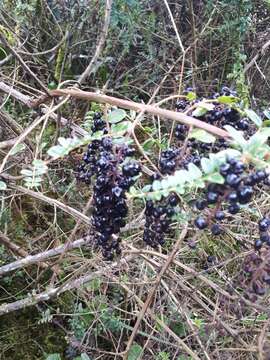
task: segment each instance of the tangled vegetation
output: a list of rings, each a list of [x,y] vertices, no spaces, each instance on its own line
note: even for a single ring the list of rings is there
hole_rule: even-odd
[[[100,359],[152,360],[219,359],[269,359],[270,341],[269,295],[270,291],[270,234],[269,189],[270,184],[269,29],[270,1],[233,0],[172,2],[151,0],[58,1],[28,0],[3,0],[0,5],[0,205],[0,329],[1,359],[87,360]]]

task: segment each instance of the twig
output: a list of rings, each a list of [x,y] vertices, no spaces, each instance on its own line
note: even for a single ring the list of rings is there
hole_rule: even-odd
[[[27,252],[22,248],[12,242],[4,233],[0,232],[0,243],[2,244],[13,253],[18,256],[25,258],[26,258],[29,256]],[[43,263],[40,263],[40,266],[44,268],[48,268],[47,264]],[[11,264],[9,264],[0,268],[1,269],[6,267],[10,265]],[[2,276],[3,275],[9,271],[5,271],[7,272],[3,272]],[[19,260],[14,263],[21,261],[23,260]],[[13,262],[12,264],[14,264]],[[1,272],[0,274],[1,276]]]
[[[106,5],[105,12],[103,29],[102,29],[98,45],[97,45],[95,53],[86,69],[85,70],[80,76],[77,83],[81,84],[86,80],[91,73],[96,63],[96,62],[100,55],[104,47],[105,42],[108,32],[108,30],[110,22],[111,11],[112,5],[113,0],[106,0]]]
[[[61,245],[53,249],[48,250],[35,255],[29,255],[22,249],[8,240],[5,235],[0,232],[0,242],[7,246],[10,250],[23,258],[13,262],[0,267],[0,276],[3,276],[12,271],[23,268],[29,266],[33,264],[39,263],[49,258],[59,255],[63,254],[64,252],[72,250],[81,247],[85,245],[89,242],[89,237],[82,238],[75,241],[66,246],[66,244]]]
[[[123,355],[124,360],[127,360],[129,351],[131,347],[137,332],[140,324],[149,306],[160,283],[163,276],[172,262],[173,262],[175,256],[178,250],[180,245],[187,233],[187,226],[184,226],[186,227],[182,230],[181,234],[175,244],[173,249],[164,264],[155,281],[154,285],[150,291],[144,304],[140,312],[137,317],[137,320],[135,324],[131,335],[128,341],[125,352],[124,357]],[[195,359],[199,359],[196,355]],[[193,355],[195,355],[194,352]]]
[[[270,45],[270,40],[268,40],[261,48],[257,53],[245,67],[243,71],[243,73],[245,73],[255,64],[256,66],[256,62],[260,55],[263,55],[264,53]]]
[[[11,147],[15,144],[18,139],[19,138],[15,138],[11,139],[0,142],[0,149],[2,149],[6,148]]]
[[[26,72],[36,80],[36,81],[48,96],[49,94],[47,88],[42,82],[32,71],[27,65],[21,57],[11,45],[10,47],[10,45],[6,39],[3,34],[0,33],[0,39],[3,43],[17,59]]]
[[[59,108],[65,103],[68,101],[68,97],[67,97],[55,106],[53,108],[49,109],[47,113],[39,118],[38,118],[26,129],[24,131],[21,135],[19,135],[16,141],[3,160],[1,165],[0,168],[0,174],[4,169],[5,165],[8,159],[15,147],[16,146],[25,139],[28,134],[35,128],[45,119],[49,116],[49,114],[54,112]]]
[[[19,101],[25,105],[30,108],[32,106],[32,102],[33,100],[28,96],[27,96],[16,90],[12,87],[8,85],[3,82],[0,82],[0,90],[8,94]]]
[[[10,127],[18,136],[22,131],[23,133],[23,129],[8,113],[2,109],[0,109],[0,119],[4,121],[6,126]]]
[[[60,90],[50,90],[50,96],[54,97],[70,95],[72,97],[89,101],[94,101],[100,103],[106,103],[114,106],[118,106],[123,108],[140,112],[142,111],[165,118],[177,121],[186,125],[191,126],[197,127],[205,130],[217,136],[224,138],[228,138],[229,136],[228,132],[215,126],[209,124],[182,113],[172,111],[164,109],[151,105],[147,105],[113,97],[101,94],[73,89],[66,89]]]
[[[22,103],[28,107],[31,108],[33,107],[33,99],[32,99],[28,96],[23,94],[12,87],[8,85],[3,82],[0,82],[0,90],[8,94]],[[74,132],[77,135],[83,136],[88,133],[87,132],[76,124],[71,124],[70,127]],[[47,105],[42,105],[41,110],[45,115],[49,110],[49,109]],[[61,116],[60,122],[61,120],[61,125],[66,125],[71,123],[66,119],[62,117]],[[57,121],[57,115],[54,113],[49,112],[49,117],[53,119],[55,121]]]
[[[128,256],[123,258],[119,261],[115,262],[101,270],[96,271],[78,278],[74,280],[68,282],[62,286],[56,287],[40,293],[38,294],[29,294],[29,296],[21,300],[6,304],[2,304],[0,307],[0,315],[2,315],[24,308],[35,305],[40,302],[47,301],[56,296],[67,291],[82,287],[85,283],[89,282],[99,276],[106,275],[108,271],[119,266],[120,265],[130,261],[134,256]]]
[[[266,358],[264,356],[264,343],[266,335],[267,330],[269,330],[270,320],[270,316],[265,323],[261,332],[258,339],[258,355],[259,360],[266,360]]]
[[[168,3],[167,0],[163,0],[165,4],[168,11],[169,15],[170,16],[173,27],[176,34],[177,39],[181,50],[184,54],[185,52],[185,50],[182,42],[176,25],[174,20],[173,15],[171,11]]]
[[[154,321],[165,330],[165,332],[175,340],[179,346],[181,348],[188,354],[190,355],[192,359],[199,360],[200,360],[198,356],[188,347],[182,339],[178,337],[176,333],[170,329],[170,327],[163,322],[160,318],[160,317],[156,316],[150,308],[147,308],[147,312]],[[113,280],[119,284],[122,288],[126,290],[128,294],[134,298],[143,309],[144,304],[142,300],[122,281],[120,281],[113,275],[107,272],[105,275]],[[122,356],[126,354],[125,352],[119,355],[123,355]]]
[[[40,192],[38,192],[25,188],[21,186],[9,185],[9,187],[23,193],[43,201],[53,206],[55,206],[59,208],[65,212],[78,219],[79,219],[88,225],[92,225],[91,224],[89,217],[83,214],[79,211],[55,199],[46,196]]]

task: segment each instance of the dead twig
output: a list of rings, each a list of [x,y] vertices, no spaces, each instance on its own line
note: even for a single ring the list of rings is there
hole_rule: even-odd
[[[73,242],[68,245],[64,244],[52,249],[33,255],[28,255],[28,253],[21,248],[9,241],[9,240],[5,235],[0,232],[0,243],[2,243],[13,252],[23,258],[13,262],[0,267],[0,276],[4,276],[8,273],[15,270],[27,267],[31,265],[43,262],[49,258],[57,256],[62,254],[66,252],[86,245],[89,241],[89,237],[82,238],[77,240]]]
[[[96,48],[95,53],[91,60],[89,64],[84,71],[80,76],[77,83],[81,84],[88,78],[91,73],[92,72],[97,60],[102,52],[103,48],[104,48],[105,42],[108,32],[110,21],[112,4],[113,0],[106,0],[105,14],[104,19],[104,23],[103,27],[98,44]]]
[[[47,301],[56,296],[60,295],[60,294],[77,288],[81,288],[85,284],[96,278],[104,275],[108,273],[108,271],[113,269],[117,267],[121,264],[125,264],[125,263],[130,261],[133,257],[132,255],[121,259],[121,260],[113,263],[105,267],[101,270],[96,271],[73,280],[67,282],[62,286],[57,287],[49,289],[46,291],[36,294],[37,293],[30,294],[25,298],[11,303],[5,304],[0,305],[0,315],[2,315],[25,308],[31,306],[33,306],[40,302]]]
[[[171,252],[164,264],[155,281],[154,285],[150,291],[144,304],[140,312],[137,317],[137,320],[135,324],[131,335],[128,341],[125,352],[124,351],[123,359],[125,360],[128,358],[128,354],[133,342],[137,332],[140,324],[147,310],[151,303],[155,293],[160,283],[162,278],[170,265],[172,263],[181,243],[187,233],[187,225],[182,231]],[[194,355],[195,355],[194,359],[199,359],[192,351],[194,357]]]

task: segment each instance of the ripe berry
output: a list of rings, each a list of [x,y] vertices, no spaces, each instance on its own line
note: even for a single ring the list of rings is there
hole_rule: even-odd
[[[251,186],[240,186],[237,192],[238,198],[239,203],[241,204],[245,204],[249,202],[250,202],[251,199],[253,194],[253,190]]]
[[[269,228],[270,224],[270,219],[266,218],[264,218],[260,220],[259,223],[259,230],[263,232],[264,231],[265,231]]]
[[[217,211],[215,214],[215,219],[219,221],[223,220],[225,217],[225,213],[222,211]]]
[[[238,201],[238,196],[236,191],[232,191],[232,192],[228,194],[227,199],[229,202],[234,203]]]
[[[257,239],[254,244],[255,251],[256,250],[260,250],[262,248],[263,242],[259,239]]]
[[[174,194],[173,194],[169,197],[168,201],[170,205],[171,206],[175,206],[177,205],[179,201],[178,197]]]
[[[197,200],[195,204],[195,205],[198,210],[205,210],[203,209],[207,206],[207,202],[204,200]]]
[[[260,233],[260,239],[262,242],[269,243],[270,241],[270,235],[266,233],[262,233],[261,235]]]
[[[231,204],[228,208],[229,213],[232,214],[237,214],[239,212],[240,208],[240,206],[236,203],[232,203],[234,204]]]
[[[226,177],[226,183],[230,186],[234,188],[237,188],[239,185],[241,181],[241,178],[237,175],[233,173],[232,174],[228,174]]]
[[[205,218],[201,217],[197,217],[195,220],[195,226],[199,229],[201,230],[206,228],[208,225],[208,224]]]
[[[222,228],[217,224],[213,224],[211,228],[211,231],[213,235],[220,235],[222,232]]]
[[[270,285],[270,274],[265,274],[263,277],[263,281],[269,285]]]
[[[218,195],[216,192],[208,192],[207,195],[207,200],[209,204],[213,204],[217,202],[219,196]]]

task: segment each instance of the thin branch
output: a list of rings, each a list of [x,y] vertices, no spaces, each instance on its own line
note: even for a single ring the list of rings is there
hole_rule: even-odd
[[[4,121],[5,125],[6,125],[12,129],[17,135],[21,134],[22,131],[23,133],[23,128],[11,117],[9,113],[8,113],[2,109],[0,109],[0,119]]]
[[[0,82],[0,91],[2,91],[7,94],[8,94],[17,100],[25,105],[29,108],[33,108],[33,99],[30,98],[32,97],[27,96],[16,90],[12,87],[8,85],[3,82]],[[74,132],[77,135],[83,136],[88,133],[87,132],[76,124],[71,124],[70,127]],[[42,105],[41,108],[42,113],[45,114],[49,111],[49,109],[47,105]],[[63,126],[70,124],[68,120],[62,117],[61,117],[60,121]],[[54,121],[58,121],[57,115],[54,113],[49,112],[49,117],[53,119]]]
[[[21,257],[26,258],[29,256],[27,252],[24,249],[17,245],[12,242],[5,234],[0,231],[0,243],[2,244],[9,250],[14,254]],[[40,266],[46,269],[48,268],[47,264],[43,263],[40,263]],[[1,269],[15,263],[11,263],[0,268]],[[2,275],[3,275],[9,271],[4,271]],[[17,260],[20,261],[22,260]]]
[[[24,61],[21,57],[11,45],[10,47],[10,45],[6,39],[3,34],[0,33],[0,39],[3,43],[17,59],[26,72],[35,79],[35,80],[40,86],[44,91],[47,95],[48,93],[48,91],[46,87],[42,82],[32,71]]]
[[[192,126],[203,129],[217,136],[224,138],[228,138],[229,136],[228,132],[215,126],[209,124],[182,113],[163,109],[153,105],[147,105],[113,97],[101,94],[73,89],[65,89],[61,90],[59,89],[50,91],[50,95],[53,97],[58,96],[69,96],[80,99],[102,103],[106,103],[111,105],[120,107],[126,109],[133,110],[139,112],[143,111],[151,114],[179,122],[189,126]],[[40,101],[45,101],[46,99],[44,96],[42,99],[38,100],[36,104],[34,102],[33,106],[40,104]]]
[[[256,66],[256,62],[259,57],[260,56],[264,54],[267,49],[270,45],[270,40],[268,40],[261,48],[257,53],[245,67],[243,71],[243,73],[245,73],[255,64]]]
[[[85,70],[80,76],[77,83],[81,84],[86,80],[91,73],[92,72],[97,60],[102,52],[103,48],[104,48],[105,42],[108,32],[109,25],[110,23],[111,11],[113,0],[106,0],[106,5],[105,12],[103,29],[102,29],[99,42],[96,48],[96,49],[95,53],[86,69]]]
[[[68,251],[81,247],[85,245],[89,242],[89,237],[82,238],[70,243],[67,247],[65,243],[53,249],[48,250],[35,255],[29,255],[23,250],[19,247],[7,241],[0,231],[0,243],[2,243],[11,249],[15,253],[16,251],[18,255],[23,256],[23,258],[13,262],[0,267],[0,276],[4,276],[8,273],[12,271],[30,266],[30,265],[39,263],[47,259],[55,256],[60,255]]]
[[[167,0],[163,0],[165,4],[169,14],[174,30],[176,34],[179,45],[182,52],[185,53],[185,50],[179,34],[173,15],[171,11],[168,3]]]
[[[59,208],[65,212],[78,219],[79,219],[88,225],[92,225],[89,217],[83,214],[79,211],[55,199],[46,196],[40,192],[38,192],[25,188],[21,186],[9,185],[9,188],[16,190],[25,194],[43,201],[53,206],[55,206]]]
[[[155,281],[154,285],[151,290],[150,290],[146,300],[140,312],[137,317],[137,320],[135,324],[131,335],[128,341],[125,352],[124,359],[125,360],[127,360],[129,352],[130,349],[132,345],[140,324],[148,309],[151,303],[157,289],[163,277],[170,265],[173,261],[179,249],[181,243],[185,237],[187,233],[187,226],[185,226],[185,227],[182,231],[171,252],[161,269]],[[194,356],[196,356],[192,358],[195,359],[199,360],[199,359],[192,351],[191,355],[190,350],[187,346],[185,349],[190,355]]]
[[[19,101],[25,105],[30,108],[32,106],[32,102],[33,100],[28,96],[27,96],[16,90],[12,87],[8,85],[3,82],[0,82],[0,90],[8,94]]]
[[[17,137],[15,138],[14,138],[0,142],[0,149],[2,149],[6,148],[11,147],[15,144],[18,139]]]
[[[56,296],[60,295],[60,294],[77,288],[81,288],[85,284],[98,277],[108,274],[109,271],[119,266],[119,265],[128,263],[134,256],[128,256],[118,261],[113,263],[110,265],[105,267],[101,270],[96,271],[78,278],[79,279],[72,280],[61,286],[54,288],[52,288],[46,291],[36,294],[35,293],[31,294],[27,297],[21,300],[6,304],[2,304],[0,307],[0,315],[2,315],[21,309],[31,306],[33,306],[40,302],[47,301]]]

